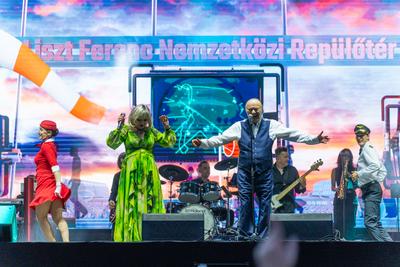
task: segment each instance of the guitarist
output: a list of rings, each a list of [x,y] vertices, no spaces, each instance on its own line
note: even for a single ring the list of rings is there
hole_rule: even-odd
[[[281,193],[285,188],[299,178],[299,174],[296,168],[288,164],[289,158],[288,149],[285,147],[279,147],[275,149],[276,161],[273,167],[272,172],[274,184],[273,195]],[[279,201],[284,205],[275,210],[275,213],[294,213],[296,207],[295,196],[296,193],[304,193],[306,190],[306,182],[303,178],[298,185],[284,197]]]

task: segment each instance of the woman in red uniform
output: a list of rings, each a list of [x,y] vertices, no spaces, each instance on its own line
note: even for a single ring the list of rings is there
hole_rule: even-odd
[[[70,189],[61,183],[61,178],[60,169],[57,162],[57,148],[54,142],[54,137],[59,133],[55,122],[47,120],[41,121],[39,132],[39,137],[42,141],[39,151],[34,160],[37,167],[36,174],[37,186],[34,199],[30,204],[31,208],[35,209],[38,221],[46,239],[51,242],[55,242],[56,241],[48,220],[48,214],[50,213],[54,221],[61,233],[62,240],[65,242],[69,242],[69,233],[67,224],[62,215],[65,203],[71,194]]]

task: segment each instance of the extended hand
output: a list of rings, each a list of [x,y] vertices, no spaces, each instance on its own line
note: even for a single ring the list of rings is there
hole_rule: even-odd
[[[199,147],[201,144],[201,140],[197,138],[193,139],[192,140],[192,145],[195,147]]]
[[[330,138],[326,135],[322,135],[323,133],[323,131],[320,131],[322,132],[318,135],[318,139],[320,143],[324,143],[325,144],[329,142]]]
[[[165,115],[161,115],[159,118],[160,120],[163,125],[164,129],[168,129],[170,128],[169,121],[168,117]]]

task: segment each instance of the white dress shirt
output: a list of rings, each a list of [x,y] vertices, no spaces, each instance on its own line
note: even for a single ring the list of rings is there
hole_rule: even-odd
[[[263,119],[265,121],[270,121],[269,136],[272,140],[279,138],[295,142],[310,144],[318,144],[319,142],[318,137],[305,134],[297,130],[291,129],[286,127],[281,123],[277,121],[273,120]],[[220,135],[212,137],[208,139],[201,139],[201,143],[200,147],[204,148],[208,148],[215,147],[229,143],[235,140],[239,140],[241,137],[241,122],[246,121],[244,120],[235,123]],[[252,127],[254,138],[257,135],[260,125],[261,120],[257,124],[253,124]]]
[[[384,166],[380,160],[379,155],[375,148],[370,144],[372,143],[368,142],[362,147],[361,153],[359,156],[357,167],[357,172],[359,177],[358,180],[358,184],[360,187],[372,181],[382,182],[386,176],[387,172],[386,168]]]

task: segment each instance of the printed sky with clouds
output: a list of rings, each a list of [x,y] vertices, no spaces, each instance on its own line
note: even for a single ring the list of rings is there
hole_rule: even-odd
[[[294,163],[302,173],[316,160],[321,157],[325,163],[320,172],[310,176],[310,189],[316,182],[329,179],[330,171],[334,166],[338,152],[347,146],[357,155],[357,148],[352,131],[355,123],[364,123],[371,127],[373,142],[379,151],[383,152],[383,124],[380,120],[380,100],[384,95],[397,94],[400,83],[398,76],[399,67],[331,67],[291,67],[288,74],[290,118],[290,126],[316,135],[322,130],[332,138],[330,145],[308,146],[295,144]],[[19,142],[33,142],[38,121],[49,118],[58,121],[61,130],[77,136],[86,136],[91,138],[99,149],[95,156],[86,151],[81,155],[83,163],[83,176],[90,180],[100,181],[109,185],[116,168],[114,163],[121,148],[115,152],[105,147],[105,136],[114,126],[119,112],[129,112],[127,80],[128,67],[109,68],[83,68],[55,69],[66,83],[94,101],[105,106],[115,113],[115,118],[109,116],[97,127],[78,120],[65,111],[49,97],[29,81],[23,82],[19,123]],[[26,36],[139,36],[151,34],[151,1],[51,0],[29,0]],[[165,0],[158,2],[158,16],[157,35],[282,35],[281,0],[255,1],[189,1]],[[292,35],[385,34],[399,35],[400,5],[398,1],[327,0],[311,1],[287,1],[287,34]],[[14,126],[17,76],[9,71],[0,69],[0,114],[10,116],[12,130]],[[1,0],[0,5],[0,25],[6,31],[18,37],[20,30],[21,1]],[[64,156],[64,176],[68,178],[71,158]]]

